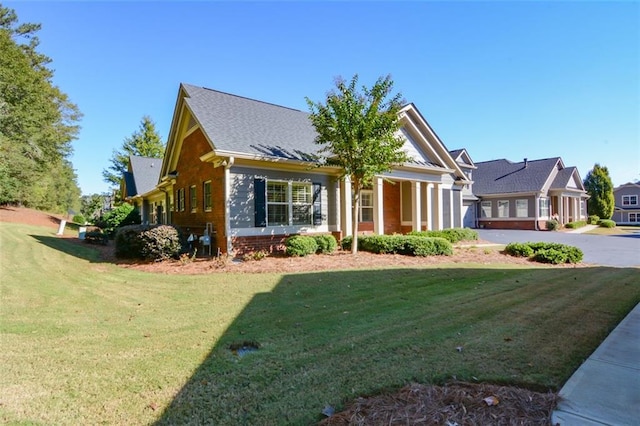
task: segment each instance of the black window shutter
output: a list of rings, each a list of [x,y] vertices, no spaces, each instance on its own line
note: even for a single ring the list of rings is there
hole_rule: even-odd
[[[255,223],[255,227],[266,227],[266,180],[261,178],[254,178],[254,201]]]
[[[322,214],[321,205],[322,207],[321,198],[321,191],[322,187],[320,183],[313,183],[313,225],[316,226],[322,225]]]

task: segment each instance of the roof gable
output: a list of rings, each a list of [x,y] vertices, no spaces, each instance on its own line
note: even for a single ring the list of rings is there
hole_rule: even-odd
[[[572,189],[577,190],[584,191],[584,187],[582,182],[580,178],[576,167],[567,167],[558,171],[558,172],[552,184],[551,185],[550,189]]]
[[[475,168],[475,165],[471,159],[466,149],[459,149],[455,150],[450,150],[450,154],[452,157],[460,166],[468,168]]]
[[[129,165],[131,177],[133,181],[134,194],[126,194],[129,196],[141,195],[153,190],[158,183],[163,159],[137,156],[131,155]],[[130,193],[129,183],[127,180],[127,192]],[[125,172],[125,179],[127,179],[127,175]]]

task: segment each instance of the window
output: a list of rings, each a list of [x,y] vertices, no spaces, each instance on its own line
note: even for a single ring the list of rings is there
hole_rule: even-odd
[[[629,222],[640,222],[640,213],[629,213]]]
[[[539,216],[544,218],[545,217],[549,217],[550,213],[549,206],[549,199],[547,198],[540,198],[539,201]]]
[[[293,225],[307,225],[311,224],[312,214],[312,188],[310,184],[302,183],[291,183],[292,203],[292,221]]]
[[[498,217],[501,218],[505,218],[509,217],[509,201],[503,200],[499,200],[498,203]]]
[[[196,212],[197,206],[197,201],[196,186],[194,185],[190,186],[189,190],[190,200],[190,208],[192,213]]]
[[[373,222],[373,191],[369,190],[361,190],[360,199],[360,212],[359,217],[360,222]]]
[[[492,202],[490,201],[482,201],[481,204],[481,217],[485,218],[489,218],[492,217]]]
[[[580,216],[582,217],[586,217],[586,203],[583,199],[581,202],[580,200]]]
[[[288,225],[289,200],[288,199],[288,184],[285,182],[267,182],[267,221],[269,226],[280,225]]]
[[[208,181],[203,183],[203,206],[205,211],[211,211],[212,209],[211,187],[211,181]]]
[[[638,203],[638,196],[636,195],[623,195],[622,198],[622,205],[625,206],[637,205]]]
[[[179,211],[184,211],[185,209],[185,192],[184,188],[181,188],[176,191],[176,210]]]
[[[522,218],[527,217],[528,217],[528,200],[526,199],[518,199],[520,200],[516,200],[516,217]],[[508,212],[508,207],[507,210]]]

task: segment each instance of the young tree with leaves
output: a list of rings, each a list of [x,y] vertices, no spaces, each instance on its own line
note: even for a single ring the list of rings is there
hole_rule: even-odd
[[[587,206],[588,215],[596,215],[602,219],[610,219],[613,214],[615,206],[615,202],[613,190],[613,184],[609,175],[608,168],[600,165],[596,163],[591,171],[589,171],[584,181],[584,185],[587,192],[590,196]]]
[[[63,211],[73,207],[70,203],[78,203],[76,194],[80,193],[72,165],[67,159],[72,151],[71,141],[76,138],[79,128],[77,124],[81,116],[76,106],[52,83],[53,71],[48,67],[52,59],[37,51],[39,40],[36,35],[40,28],[39,24],[25,23],[19,24],[15,10],[0,6],[0,204],[17,203],[40,209]]]
[[[114,150],[110,160],[111,164],[108,168],[103,170],[103,175],[104,181],[111,184],[117,191],[120,185],[123,174],[127,171],[130,157],[132,155],[155,158],[162,158],[164,154],[164,144],[160,136],[156,130],[154,121],[148,116],[143,116],[140,125],[139,130],[135,131],[130,137],[125,138],[120,150]]]
[[[315,142],[322,146],[320,163],[339,167],[343,170],[341,177],[349,177],[352,187],[352,253],[357,254],[358,215],[361,191],[372,184],[375,176],[391,170],[393,166],[401,164],[408,160],[406,152],[402,150],[404,140],[396,135],[399,128],[398,114],[403,104],[401,93],[392,96],[393,82],[390,76],[379,77],[371,89],[363,85],[360,92],[357,87],[358,79],[357,73],[348,84],[341,78],[335,79],[336,88],[328,93],[324,103],[314,102],[306,98],[310,111],[310,118],[318,134]]]

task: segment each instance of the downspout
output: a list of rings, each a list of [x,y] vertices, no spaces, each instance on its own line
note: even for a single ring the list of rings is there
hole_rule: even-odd
[[[232,244],[230,218],[231,187],[230,180],[230,168],[234,165],[235,158],[231,156],[227,160],[222,163],[224,167],[224,183],[225,189],[224,193],[225,203],[225,216],[224,220],[225,224],[225,234],[227,249],[227,256],[231,255],[233,249]]]

